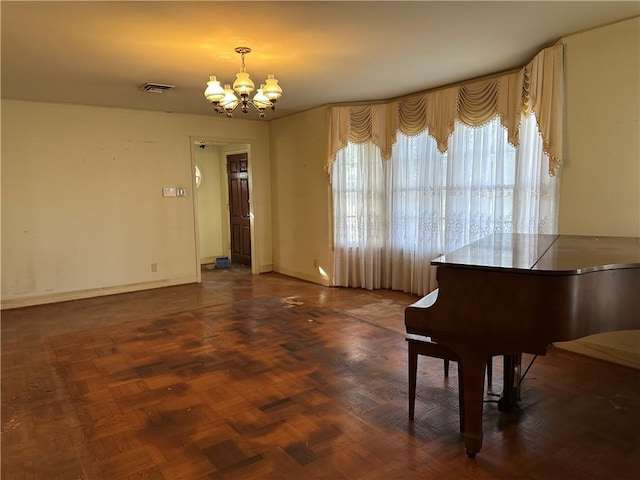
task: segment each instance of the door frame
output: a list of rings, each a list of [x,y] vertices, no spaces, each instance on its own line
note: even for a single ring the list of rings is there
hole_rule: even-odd
[[[190,148],[190,172],[193,210],[194,228],[194,243],[196,279],[197,283],[202,283],[202,276],[200,264],[200,244],[199,221],[198,202],[197,191],[195,183],[196,150],[197,146],[200,142],[218,146],[228,146],[237,147],[221,153],[221,161],[224,161],[226,166],[226,157],[228,154],[247,153],[248,170],[249,204],[251,252],[252,263],[251,268],[252,275],[259,273],[258,264],[259,266],[255,233],[255,219],[252,198],[253,200],[253,188],[252,157],[251,153],[253,146],[252,141],[235,140],[221,139],[212,137],[200,136],[189,136]],[[226,210],[227,224],[229,225],[230,221],[228,197],[229,193],[227,191],[227,201]],[[225,240],[227,247],[231,240],[229,231]],[[228,183],[228,176],[225,165],[225,182]]]

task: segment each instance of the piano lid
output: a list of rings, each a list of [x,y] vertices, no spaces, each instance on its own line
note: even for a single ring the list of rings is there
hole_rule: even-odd
[[[591,271],[627,268],[640,268],[640,238],[634,237],[606,237],[584,236],[568,236],[560,235],[550,248],[534,266],[533,270],[579,273],[585,273]]]
[[[494,270],[505,269],[557,274],[578,274],[592,271],[623,268],[640,268],[640,237],[602,237],[535,234],[492,234],[457,250],[434,259],[431,264],[437,266]]]

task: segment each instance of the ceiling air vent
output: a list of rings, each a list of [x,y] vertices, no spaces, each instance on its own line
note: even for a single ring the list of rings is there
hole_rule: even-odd
[[[145,91],[153,93],[162,93],[165,91],[171,90],[175,88],[175,86],[171,85],[152,83],[143,83],[139,88]]]

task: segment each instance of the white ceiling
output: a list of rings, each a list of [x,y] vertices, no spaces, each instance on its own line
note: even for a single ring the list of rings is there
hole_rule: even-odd
[[[566,35],[640,15],[640,1],[634,1],[440,2],[418,1],[242,2],[1,2],[1,92],[3,98],[72,103],[215,115],[202,93],[210,74],[227,83],[232,83],[241,63],[233,48],[246,45],[254,51],[246,56],[247,70],[256,84],[263,82],[267,73],[274,73],[285,91],[276,112],[266,114],[270,119],[326,104],[387,99],[522,66],[540,50]],[[144,92],[138,87],[146,82],[176,85],[175,90],[161,94]],[[258,118],[254,111],[248,118]]]

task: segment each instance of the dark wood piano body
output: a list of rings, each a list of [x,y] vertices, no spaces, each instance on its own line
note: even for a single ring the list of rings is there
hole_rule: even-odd
[[[497,355],[516,355],[523,352],[543,355],[552,342],[572,340],[592,334],[610,331],[640,329],[640,238],[566,236],[521,234],[494,234],[432,261],[437,267],[438,292],[435,300],[418,302],[404,310],[407,333],[429,336],[459,356],[459,369],[464,390],[465,446],[468,455],[473,456],[481,449],[484,367],[488,358]]]

